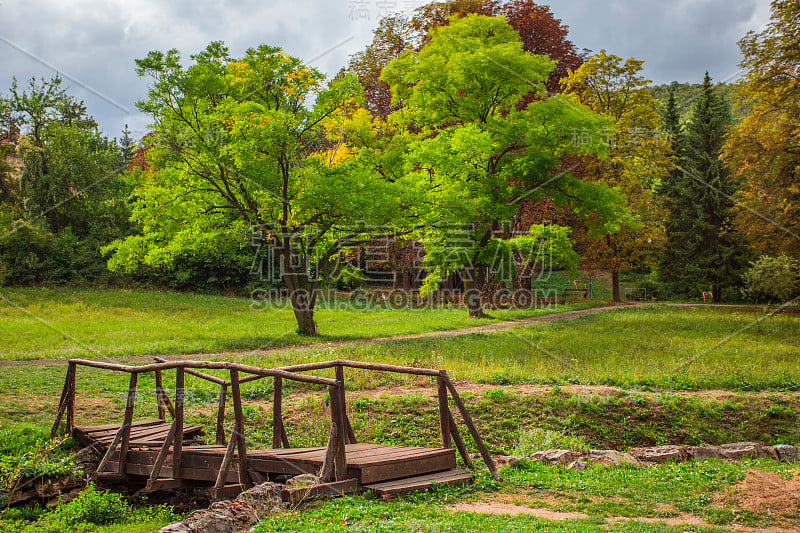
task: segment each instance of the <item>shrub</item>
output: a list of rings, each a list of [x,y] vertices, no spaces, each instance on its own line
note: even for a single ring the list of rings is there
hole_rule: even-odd
[[[81,524],[104,525],[121,522],[127,519],[132,512],[132,508],[129,503],[124,500],[121,495],[112,492],[97,490],[91,482],[83,492],[76,498],[57,507],[53,513],[47,515],[35,525],[37,531],[73,531]]]
[[[589,445],[581,436],[573,436],[560,432],[538,428],[521,431],[513,455],[522,456],[527,456],[538,451],[553,449],[584,450],[589,449]]]
[[[744,278],[746,287],[743,291],[745,295],[756,299],[763,296],[772,299],[777,299],[781,301],[787,301],[796,296],[800,295],[800,261],[784,255],[777,257],[772,257],[764,255],[756,261],[751,263],[752,267],[745,273]]]

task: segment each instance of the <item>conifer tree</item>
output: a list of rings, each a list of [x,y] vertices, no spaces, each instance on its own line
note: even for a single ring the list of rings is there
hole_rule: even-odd
[[[676,293],[694,293],[711,288],[715,302],[720,302],[723,289],[737,284],[745,263],[745,250],[739,237],[732,231],[731,220],[732,197],[736,188],[730,172],[722,163],[719,156],[731,121],[730,107],[715,91],[707,72],[702,95],[695,105],[693,114],[683,134],[674,136],[675,148],[679,155],[679,166],[662,189],[670,212],[667,222],[667,252],[662,262],[661,276],[666,285]],[[674,126],[674,116],[670,116],[672,124],[664,122],[666,127]]]

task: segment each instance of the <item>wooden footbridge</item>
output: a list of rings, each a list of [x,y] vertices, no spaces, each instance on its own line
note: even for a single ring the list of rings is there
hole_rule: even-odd
[[[446,371],[353,361],[339,360],[274,368],[262,368],[230,362],[172,361],[156,358],[156,363],[134,366],[76,359],[70,360],[52,433],[56,437],[65,416],[66,431],[85,446],[91,446],[103,454],[96,476],[99,481],[140,486],[144,492],[192,487],[208,487],[213,498],[231,497],[251,486],[268,480],[279,481],[303,473],[317,474],[324,483],[311,490],[310,496],[340,494],[368,489],[384,497],[430,487],[433,482],[445,484],[469,482],[473,478],[471,472],[456,468],[456,450],[469,470],[473,465],[451,411],[449,400],[453,401],[490,472],[498,480],[499,475],[470,415]],[[429,376],[437,379],[440,440],[437,447],[392,446],[358,443],[346,412],[345,368]],[[283,380],[291,380],[328,388],[331,420],[327,446],[308,448],[290,448],[282,415]],[[124,418],[121,423],[97,426],[75,425],[76,376],[79,365],[130,374]],[[273,379],[272,450],[247,450],[240,385],[265,378]],[[202,427],[186,424],[184,419],[186,374],[217,384],[220,390],[216,420],[215,445],[204,444]],[[139,374],[155,373],[155,393],[158,418],[134,421],[134,409]],[[163,372],[175,370],[174,404],[169,398],[163,385]],[[224,428],[228,391],[232,399],[234,424],[228,437]],[[322,369],[334,369],[335,380],[305,373]],[[222,370],[230,373],[227,380],[201,370]],[[286,491],[283,496],[294,500],[295,493]]]

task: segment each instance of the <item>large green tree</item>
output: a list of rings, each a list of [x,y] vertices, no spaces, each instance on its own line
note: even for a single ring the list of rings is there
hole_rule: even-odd
[[[714,302],[721,302],[723,289],[734,286],[738,283],[746,262],[745,251],[742,241],[733,228],[731,214],[737,184],[719,157],[731,120],[729,105],[717,95],[709,77],[706,73],[703,93],[696,103],[692,117],[686,127],[682,158],[679,159],[680,171],[679,181],[674,181],[665,192],[667,206],[669,213],[666,224],[668,240],[668,261],[661,273],[662,280],[674,293],[695,292],[712,289]]]
[[[489,266],[490,257],[503,247],[498,236],[503,222],[512,219],[522,198],[551,196],[563,202],[572,202],[578,211],[598,213],[608,230],[618,229],[623,200],[619,193],[600,184],[583,183],[566,174],[553,175],[552,171],[563,155],[586,151],[572,142],[575,129],[606,129],[609,123],[571,97],[546,95],[544,84],[555,64],[549,58],[524,52],[518,34],[502,18],[471,15],[432,30],[428,43],[419,52],[407,51],[385,68],[382,77],[392,89],[393,105],[400,107],[388,119],[403,132],[406,143],[404,187],[418,191],[426,199],[416,207],[418,216],[430,226],[452,225],[468,229],[459,235],[458,259],[430,266],[451,269],[459,266],[464,280],[467,305],[471,317],[483,316],[480,296],[475,287],[475,267]],[[523,109],[516,109],[519,100],[532,91],[539,96]],[[448,241],[446,236],[427,239],[435,245]]]
[[[580,101],[598,113],[610,119],[614,127],[603,136],[590,132],[590,139],[595,142],[609,142],[608,158],[603,162],[590,157],[583,161],[586,178],[616,188],[625,194],[627,205],[637,218],[635,222],[624,225],[619,231],[586,239],[582,244],[583,267],[606,270],[612,273],[612,298],[620,302],[620,272],[655,265],[657,256],[663,244],[663,210],[654,193],[655,187],[669,171],[669,148],[659,129],[658,103],[644,88],[651,82],[641,75],[643,61],[630,58],[625,60],[602,49],[561,81],[564,89],[578,97]]]
[[[274,251],[301,334],[316,335],[314,315],[320,268],[332,261],[341,249],[360,241],[365,230],[352,227],[355,223],[384,224],[399,212],[392,182],[355,164],[347,149],[347,124],[359,104],[360,87],[352,76],[342,76],[325,85],[323,74],[277,48],[263,45],[249,50],[240,58],[233,58],[221,42],[213,42],[185,67],[177,50],[154,52],[137,61],[139,75],[153,78],[147,99],[138,103],[139,108],[153,117],[150,171],[145,172],[136,193],[135,215],[143,231],[114,245],[109,267],[119,271],[133,271],[143,266],[168,264],[179,250],[230,237],[241,239],[252,228],[257,228],[263,245]]]

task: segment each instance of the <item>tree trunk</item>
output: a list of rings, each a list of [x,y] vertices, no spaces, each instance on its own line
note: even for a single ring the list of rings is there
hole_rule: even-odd
[[[719,283],[714,283],[713,282],[712,287],[713,299],[712,297],[713,302],[718,304],[721,303],[721,288]]]
[[[293,311],[298,325],[298,333],[302,335],[313,336],[317,335],[314,317],[314,310],[316,297],[315,290],[312,282],[310,290],[306,274],[292,273],[285,273],[285,278]]]
[[[616,269],[612,271],[612,298],[614,302],[621,302],[620,289],[620,281],[619,270]]]
[[[464,302],[467,307],[470,318],[485,318],[482,308],[481,301],[481,293],[476,278],[476,270],[474,266],[464,267],[463,273],[464,293]]]

